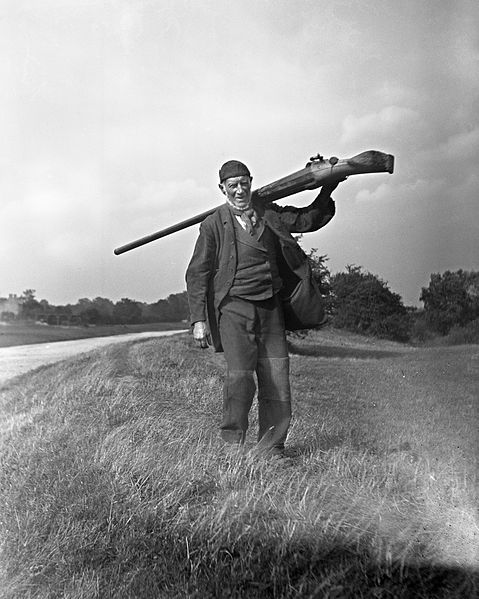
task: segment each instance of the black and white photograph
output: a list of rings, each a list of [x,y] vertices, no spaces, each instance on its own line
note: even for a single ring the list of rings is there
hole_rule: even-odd
[[[0,599],[473,599],[479,592],[479,3],[467,0],[0,0]]]

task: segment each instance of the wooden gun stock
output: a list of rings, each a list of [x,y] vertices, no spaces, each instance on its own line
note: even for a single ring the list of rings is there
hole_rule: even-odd
[[[265,202],[275,201],[306,190],[312,190],[327,184],[335,182],[351,175],[384,172],[393,173],[394,167],[394,156],[373,150],[369,150],[348,159],[340,159],[333,157],[326,159],[320,156],[312,157],[304,168],[272,183],[253,191],[253,198]],[[215,211],[216,207],[207,211],[181,222],[131,242],[115,249],[114,254],[118,255],[199,223]]]

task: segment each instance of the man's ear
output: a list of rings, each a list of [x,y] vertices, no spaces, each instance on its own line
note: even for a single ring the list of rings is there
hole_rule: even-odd
[[[219,183],[218,186],[221,191],[225,196],[226,194],[225,188],[223,183]]]

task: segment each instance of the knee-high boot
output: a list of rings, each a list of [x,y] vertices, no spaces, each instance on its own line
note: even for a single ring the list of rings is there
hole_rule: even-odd
[[[282,448],[286,439],[291,418],[291,396],[289,378],[289,358],[259,358],[257,367],[258,387],[259,431],[258,439],[266,447],[273,447]]]
[[[220,434],[224,441],[231,443],[243,443],[248,427],[248,414],[252,404],[256,388],[254,380],[254,371],[250,370],[228,370],[226,376],[223,393],[223,418],[220,430]]]

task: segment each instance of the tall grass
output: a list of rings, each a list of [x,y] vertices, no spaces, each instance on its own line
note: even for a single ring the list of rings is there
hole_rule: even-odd
[[[418,368],[417,354],[404,356],[392,345],[364,354],[341,355],[330,345],[331,355],[293,355],[292,376],[296,417],[291,430],[287,459],[274,461],[255,455],[252,432],[244,452],[222,446],[216,434],[221,398],[222,363],[219,358],[191,347],[186,337],[116,346],[59,365],[47,367],[7,384],[3,390],[1,501],[2,551],[0,588],[5,599],[208,597],[472,597],[477,590],[477,525],[474,502],[474,477],[468,466],[468,443],[461,444],[461,456],[452,452],[440,460],[435,445],[435,429],[424,435],[429,423],[414,423],[423,412],[410,388],[395,390],[393,400],[403,397],[402,408],[415,413],[408,414],[409,431],[400,425],[400,408],[381,396],[384,381],[396,386],[404,378],[395,368]],[[317,347],[315,338],[298,341],[297,352]],[[427,412],[433,397],[423,392]],[[452,419],[447,426],[452,430],[461,423]],[[444,418],[444,405],[436,404]]]

